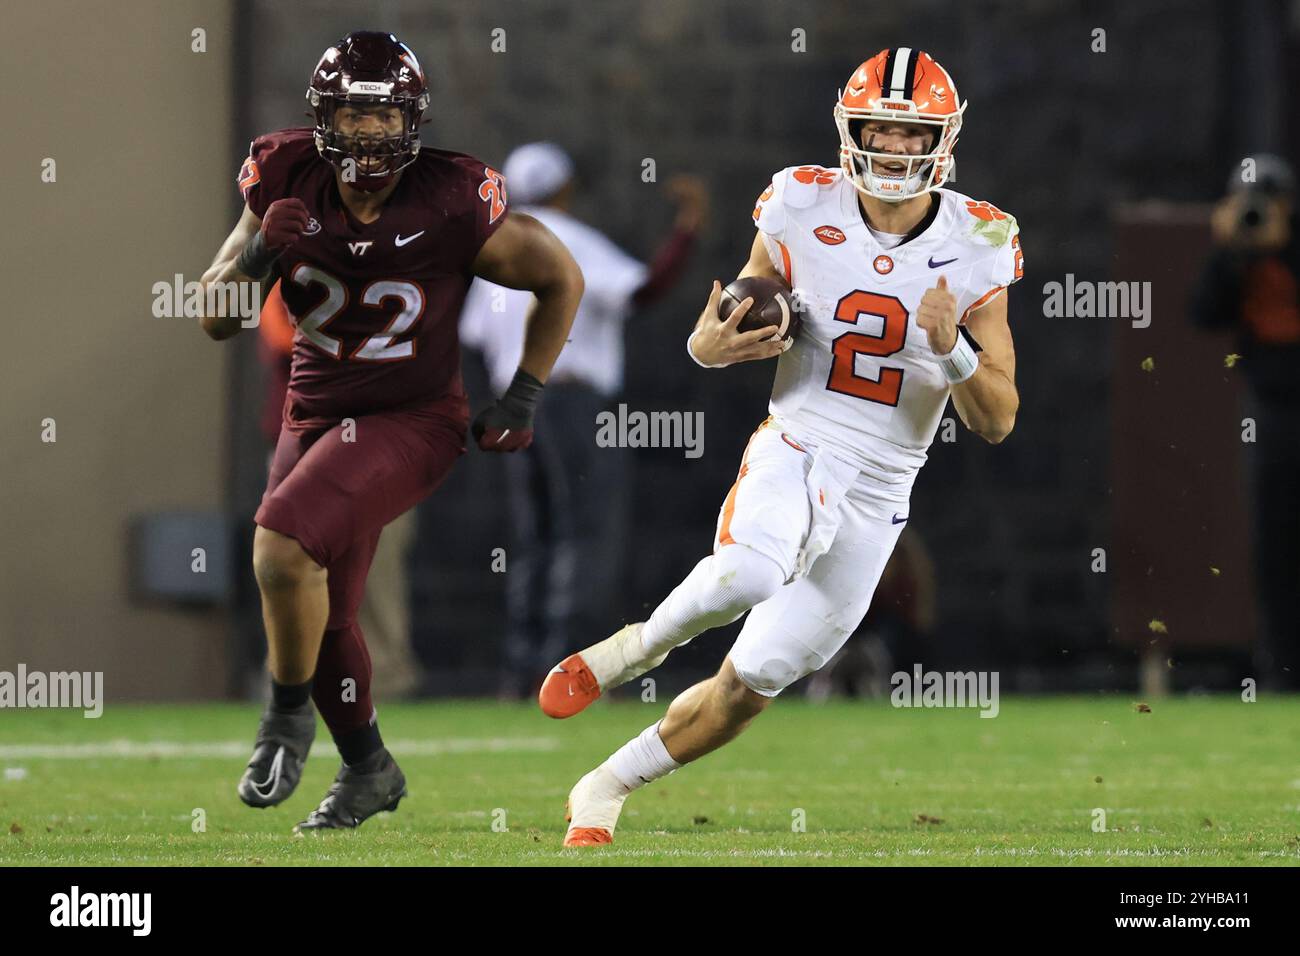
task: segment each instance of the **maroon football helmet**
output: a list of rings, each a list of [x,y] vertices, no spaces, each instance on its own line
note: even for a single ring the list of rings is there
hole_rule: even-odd
[[[315,143],[322,157],[346,173],[348,160],[356,179],[349,184],[364,191],[376,191],[385,187],[399,171],[416,159],[420,148],[418,129],[429,100],[425,77],[411,49],[388,32],[352,32],[326,51],[314,70],[306,96],[315,113]],[[403,133],[372,140],[341,136],[335,127],[335,115],[340,106],[366,107],[374,105],[398,106],[403,116]]]

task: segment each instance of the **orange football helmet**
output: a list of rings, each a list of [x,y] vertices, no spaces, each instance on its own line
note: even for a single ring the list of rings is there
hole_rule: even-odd
[[[841,140],[840,161],[845,175],[859,191],[884,201],[899,201],[940,188],[952,177],[955,167],[953,152],[967,103],[960,100],[950,75],[930,54],[912,48],[900,47],[882,50],[858,68],[841,91],[833,113]],[[860,135],[863,123],[873,120],[933,126],[937,134],[928,154],[906,156],[869,151],[863,147]],[[906,167],[901,173],[885,174],[874,171],[872,160],[905,161]]]

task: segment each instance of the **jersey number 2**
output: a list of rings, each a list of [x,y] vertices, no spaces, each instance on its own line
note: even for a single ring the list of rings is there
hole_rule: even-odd
[[[855,359],[859,354],[885,358],[902,350],[905,344],[909,314],[902,303],[895,297],[858,290],[844,296],[838,303],[834,313],[834,320],[856,325],[862,315],[877,316],[884,321],[879,335],[847,331],[832,342],[833,361],[826,388],[838,393],[897,407],[904,373],[902,368],[882,366],[876,379],[856,374]]]

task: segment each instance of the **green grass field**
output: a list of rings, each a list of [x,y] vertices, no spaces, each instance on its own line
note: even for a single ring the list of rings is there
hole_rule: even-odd
[[[612,847],[567,851],[561,847],[564,799],[574,780],[662,713],[663,704],[602,703],[571,721],[550,721],[531,707],[478,702],[395,705],[381,708],[382,731],[408,777],[410,794],[396,813],[378,815],[358,831],[295,838],[290,828],[318,803],[338,766],[323,724],[302,784],[286,805],[255,811],[239,803],[234,787],[251,747],[258,711],[247,705],[109,707],[98,721],[67,711],[7,711],[0,719],[0,865],[572,865],[577,864],[796,865],[1295,865],[1300,862],[1300,697],[1244,704],[1235,697],[1195,697],[1153,702],[1151,713],[1138,713],[1131,698],[1002,698],[1000,716],[982,720],[974,710],[904,710],[880,703],[780,701],[734,744],[631,796]],[[1093,808],[1105,808],[1107,832],[1093,832]],[[194,812],[202,809],[207,830],[194,833]],[[794,832],[801,810],[807,830]]]

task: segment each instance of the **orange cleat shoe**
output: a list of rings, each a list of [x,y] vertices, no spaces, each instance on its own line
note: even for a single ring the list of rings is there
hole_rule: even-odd
[[[563,845],[567,847],[608,845],[613,843],[613,838],[610,832],[602,828],[592,828],[588,827],[571,829],[566,834]]]
[[[539,704],[543,712],[553,718],[561,719],[576,715],[600,697],[601,689],[595,676],[579,654],[574,653],[548,672],[539,692]]]
[[[666,658],[668,651],[652,658],[646,658],[640,640],[643,621],[625,626],[609,637],[566,658],[548,674],[539,693],[539,704],[544,713],[555,718],[566,718],[579,713],[606,692],[627,682],[658,666]]]

